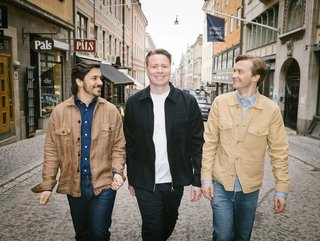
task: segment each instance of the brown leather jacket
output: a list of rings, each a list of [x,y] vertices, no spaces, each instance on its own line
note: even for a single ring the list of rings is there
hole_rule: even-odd
[[[43,181],[31,190],[36,193],[48,190],[53,190],[57,182],[56,177],[60,169],[57,192],[70,195],[76,197],[80,197],[80,177],[81,119],[81,114],[74,102],[74,96],[73,96],[55,107],[51,115],[46,135],[42,176]],[[113,172],[119,173],[124,179],[125,153],[125,138],[123,132],[123,124],[119,113],[116,107],[102,98],[98,98],[93,115],[91,136],[92,135],[91,143],[90,162],[92,181],[94,192],[97,196],[104,189],[110,188],[113,177]]]

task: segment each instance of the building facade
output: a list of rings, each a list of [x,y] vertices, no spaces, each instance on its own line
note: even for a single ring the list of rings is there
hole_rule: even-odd
[[[320,68],[319,43],[320,37],[319,24],[320,4],[318,0],[291,0],[269,1],[247,0],[246,3],[244,16],[248,20],[269,25],[277,29],[277,31],[265,29],[253,25],[247,24],[244,30],[243,50],[247,53],[262,56],[269,63],[270,69],[269,76],[266,80],[260,91],[264,94],[278,103],[282,111],[285,125],[295,130],[300,135],[304,135],[308,134],[318,138],[320,133],[319,124],[319,74]]]
[[[66,98],[69,94],[69,89],[72,59],[70,53],[71,48],[70,41],[73,30],[73,7],[72,0],[61,1],[57,0],[46,2],[39,0],[12,0],[8,1],[4,0],[0,4],[2,16],[7,16],[7,26],[1,26],[0,28],[3,32],[3,37],[0,43],[0,63],[1,85],[0,141],[0,146],[23,139],[34,136],[37,129],[43,129],[53,107]]]

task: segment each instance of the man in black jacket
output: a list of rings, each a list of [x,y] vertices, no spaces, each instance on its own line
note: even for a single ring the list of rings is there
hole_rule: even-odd
[[[144,241],[166,241],[173,231],[178,217],[178,210],[183,194],[184,186],[192,184],[190,200],[195,202],[201,198],[201,189],[200,174],[204,127],[200,110],[194,97],[176,88],[170,83],[171,71],[171,54],[163,49],[157,49],[148,53],[146,57],[146,69],[150,82],[149,86],[129,98],[126,107],[124,121],[124,129],[126,140],[127,162],[127,173],[130,193],[137,198],[142,220],[142,237]]]

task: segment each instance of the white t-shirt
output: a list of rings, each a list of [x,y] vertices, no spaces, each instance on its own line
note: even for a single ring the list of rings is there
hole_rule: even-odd
[[[154,127],[153,140],[155,148],[156,157],[155,164],[155,171],[156,183],[169,183],[173,181],[171,176],[168,158],[167,149],[167,143],[165,123],[165,110],[164,106],[165,100],[170,92],[168,91],[159,95],[150,93],[153,102],[154,122]]]

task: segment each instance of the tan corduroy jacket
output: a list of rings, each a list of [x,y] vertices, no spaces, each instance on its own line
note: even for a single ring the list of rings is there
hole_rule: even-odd
[[[272,171],[276,181],[276,191],[288,193],[289,186],[288,167],[288,142],[279,106],[271,100],[257,92],[257,97],[255,102],[247,111],[244,116],[242,112],[242,107],[237,98],[237,91],[217,96],[212,105],[204,135],[205,143],[203,149],[201,176],[201,180],[215,180],[221,183],[227,191],[234,191],[235,177],[238,176],[241,185],[244,193],[249,193],[257,190],[261,187],[264,173],[264,164],[266,149],[271,159]]]
[[[60,171],[57,192],[70,195],[76,197],[80,197],[80,183],[81,123],[81,114],[74,102],[74,96],[73,96],[55,107],[51,115],[46,135],[42,176],[43,181],[31,190],[34,192],[41,192],[45,190],[53,190],[57,182],[56,179],[59,169]],[[113,177],[113,172],[117,172],[124,177],[123,173],[125,164],[125,140],[122,121],[119,113],[116,107],[102,98],[98,98],[93,115],[91,135],[90,165],[94,192],[97,196],[103,189],[110,188]]]

